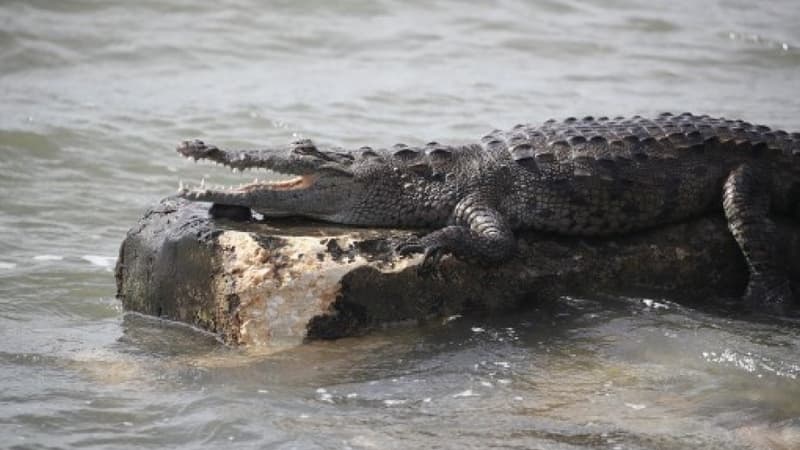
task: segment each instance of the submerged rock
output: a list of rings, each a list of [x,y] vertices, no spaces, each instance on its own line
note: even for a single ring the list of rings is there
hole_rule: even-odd
[[[737,297],[743,292],[748,275],[742,256],[722,217],[711,217],[611,239],[577,239],[527,232],[518,234],[519,256],[498,267],[481,267],[446,258],[437,277],[420,277],[416,269],[422,255],[400,258],[393,251],[396,244],[416,232],[407,230],[365,229],[295,220],[261,222],[249,218],[250,211],[168,198],[149,210],[128,234],[121,247],[116,271],[117,293],[125,309],[188,323],[218,334],[228,344],[263,345],[356,335],[385,323],[422,320],[473,311],[506,311],[562,296],[592,293],[674,296],[690,301],[715,296]],[[786,265],[792,280],[800,280],[800,227],[779,223]]]

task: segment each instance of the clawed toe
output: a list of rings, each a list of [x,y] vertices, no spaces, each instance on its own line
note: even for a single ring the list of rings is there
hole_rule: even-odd
[[[424,253],[423,259],[417,268],[417,272],[419,276],[427,278],[441,278],[441,273],[439,269],[442,258],[445,253],[443,248],[427,246],[418,239],[414,238],[397,245],[395,248],[396,253],[402,256],[406,256],[418,253]]]
[[[395,247],[395,251],[398,255],[403,256],[408,256],[412,254],[424,252],[426,249],[419,239],[413,238],[402,242]]]
[[[429,278],[443,279],[443,277],[440,268],[442,258],[444,255],[443,249],[439,248],[426,248],[422,263],[419,266],[417,270],[419,276]]]

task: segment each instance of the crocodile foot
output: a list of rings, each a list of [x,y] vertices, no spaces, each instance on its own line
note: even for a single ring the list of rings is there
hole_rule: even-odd
[[[443,278],[440,269],[441,258],[445,255],[445,250],[442,246],[434,245],[427,245],[418,238],[412,238],[398,244],[395,248],[395,252],[402,256],[406,256],[417,253],[423,253],[423,260],[417,269],[418,276],[427,278]]]

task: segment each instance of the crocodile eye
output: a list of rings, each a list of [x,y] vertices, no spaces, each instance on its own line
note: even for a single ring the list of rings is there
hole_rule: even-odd
[[[302,139],[302,140],[298,140],[291,143],[292,148],[292,152],[298,154],[303,155],[314,154],[319,153],[319,151],[310,139]]]

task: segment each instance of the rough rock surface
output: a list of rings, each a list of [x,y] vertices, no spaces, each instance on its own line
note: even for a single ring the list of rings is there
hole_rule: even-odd
[[[148,211],[128,234],[121,247],[116,273],[118,295],[125,309],[184,322],[215,332],[229,344],[263,345],[355,335],[385,323],[426,319],[473,311],[506,311],[565,295],[596,293],[672,296],[686,300],[701,300],[711,296],[736,297],[742,294],[748,275],[742,256],[721,216],[704,218],[659,229],[607,239],[577,239],[527,232],[518,235],[519,256],[498,267],[480,267],[447,258],[438,277],[420,277],[415,269],[422,255],[401,259],[392,252],[397,243],[415,231],[349,228],[328,224],[287,220],[265,222],[216,218],[221,214],[248,219],[248,210],[224,210],[169,197]],[[800,291],[800,226],[779,221],[784,260],[796,293]]]

